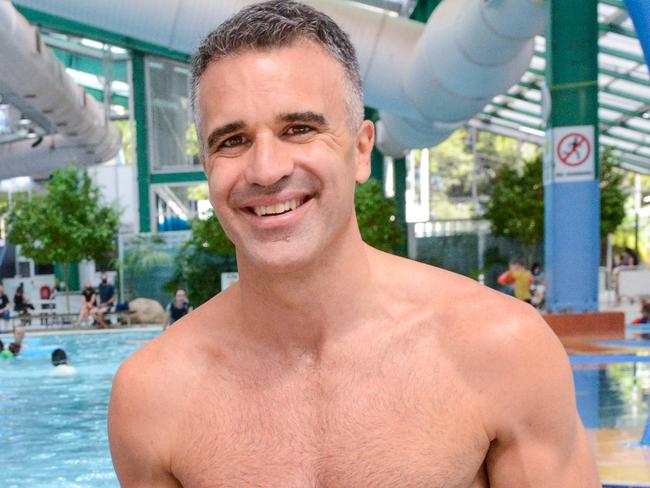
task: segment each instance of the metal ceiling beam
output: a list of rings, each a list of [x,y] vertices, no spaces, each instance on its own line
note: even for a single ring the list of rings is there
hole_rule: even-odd
[[[101,60],[71,53],[56,47],[52,47],[52,51],[65,67],[91,74],[100,77],[106,77],[106,68],[105,63]],[[128,82],[127,71],[127,63],[124,61],[112,61],[108,60],[112,63],[111,72],[111,80]]]
[[[605,93],[627,99],[636,101],[645,105],[650,105],[650,98],[645,97],[640,95],[630,93],[626,91],[612,88],[608,87],[601,87],[600,90]]]
[[[110,105],[116,105],[121,106],[127,109],[129,108],[129,102],[128,97],[112,93],[111,96]],[[102,103],[104,100],[104,91],[95,88],[83,86],[84,90],[89,94]]]
[[[609,55],[623,59],[641,64],[645,64],[645,60],[642,55],[638,55],[624,51],[618,49],[605,46],[599,46],[599,53]]]
[[[626,10],[625,3],[621,0],[599,0],[599,3],[615,7],[624,10]]]
[[[647,142],[643,140],[639,140],[625,136],[610,134],[605,133],[604,135],[608,137],[614,138],[627,143],[634,144],[640,147],[649,148],[650,148],[650,141]]]
[[[600,68],[599,71],[600,73],[617,79],[622,80],[641,85],[646,87],[650,87],[650,80],[637,76],[627,73],[620,72],[606,68]]]
[[[540,113],[530,111],[513,107],[505,103],[501,103],[492,101],[488,104],[497,108],[511,111],[519,114],[524,115],[529,117],[540,118]]]
[[[603,102],[599,102],[599,108],[608,110],[618,112],[631,118],[638,117],[642,117],[644,112],[634,111],[623,108],[609,103]]]
[[[637,33],[632,29],[626,28],[616,24],[606,23],[599,23],[599,30],[603,32],[608,32],[613,33],[627,37],[637,39]]]
[[[645,87],[650,87],[650,80],[625,72],[621,72],[603,67],[599,67],[599,73],[618,79],[641,85]],[[528,68],[528,72],[540,76],[545,76],[544,70],[531,67]],[[545,59],[545,53],[539,51],[535,51],[535,56]],[[634,55],[635,59],[625,59],[636,62],[639,58]],[[629,54],[621,51],[615,50],[610,50],[627,55]],[[601,46],[601,52],[604,50]],[[604,48],[609,51],[609,48]],[[616,54],[606,53],[612,55]]]
[[[188,62],[190,58],[190,54],[177,51],[151,43],[138,40],[131,37],[122,35],[82,23],[74,21],[58,16],[45,13],[35,9],[16,5],[16,8],[31,24],[81,37],[91,38],[109,44],[138,51],[143,53],[160,56],[184,62]]]
[[[56,35],[46,30],[41,33],[41,37],[45,44],[52,48],[57,48],[67,52],[86,57],[102,60],[106,54],[104,50],[88,46],[75,41],[78,39],[83,39],[76,36],[71,36],[60,34]],[[128,52],[123,54],[115,53],[111,51],[110,53],[113,60],[117,62],[122,61],[127,61],[129,58]]]

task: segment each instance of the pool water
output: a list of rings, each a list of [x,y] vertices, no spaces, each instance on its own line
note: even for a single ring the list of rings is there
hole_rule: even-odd
[[[641,428],[645,426],[649,411],[647,406],[650,399],[650,362],[622,362],[603,364],[573,364],[573,369],[578,409],[582,420],[586,428],[604,428],[627,429]]]
[[[111,461],[107,438],[106,417],[112,379],[121,362],[129,355],[158,334],[159,330],[150,331],[29,336],[25,341],[30,345],[19,358],[0,362],[0,488],[87,488],[119,487]],[[642,428],[646,422],[650,397],[650,363],[644,361],[600,363],[594,359],[592,363],[579,356],[572,359],[578,409],[586,428]],[[58,347],[65,349],[72,364],[78,369],[74,377],[49,377],[51,351]]]
[[[119,487],[113,468],[108,445],[106,422],[109,395],[113,377],[122,361],[160,331],[37,336],[27,336],[28,348],[17,359],[0,360],[0,482],[2,488],[23,487],[36,488]],[[49,377],[51,351],[58,347],[65,349],[71,364],[77,368],[77,375],[70,377]]]

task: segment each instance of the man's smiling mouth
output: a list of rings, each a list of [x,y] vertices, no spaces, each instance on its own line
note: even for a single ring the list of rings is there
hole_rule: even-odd
[[[248,210],[252,212],[259,217],[281,215],[297,209],[309,200],[309,197],[301,199],[293,199],[267,206],[262,206],[248,207]]]

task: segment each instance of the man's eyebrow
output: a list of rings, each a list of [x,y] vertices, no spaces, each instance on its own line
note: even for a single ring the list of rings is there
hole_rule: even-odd
[[[277,120],[285,123],[290,122],[303,122],[316,124],[322,126],[327,126],[327,122],[325,118],[322,114],[310,111],[306,111],[304,112],[296,112],[280,114],[277,118]]]
[[[218,140],[224,136],[234,132],[236,132],[244,128],[245,125],[243,121],[236,121],[214,129],[209,135],[207,139],[206,146],[207,148],[211,148],[216,142]]]

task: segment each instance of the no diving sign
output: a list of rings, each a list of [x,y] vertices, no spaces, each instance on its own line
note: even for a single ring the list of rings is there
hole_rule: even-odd
[[[594,139],[594,126],[573,126],[569,127],[554,128],[552,132],[553,148],[553,178],[555,182],[564,182],[594,180],[595,176]]]

